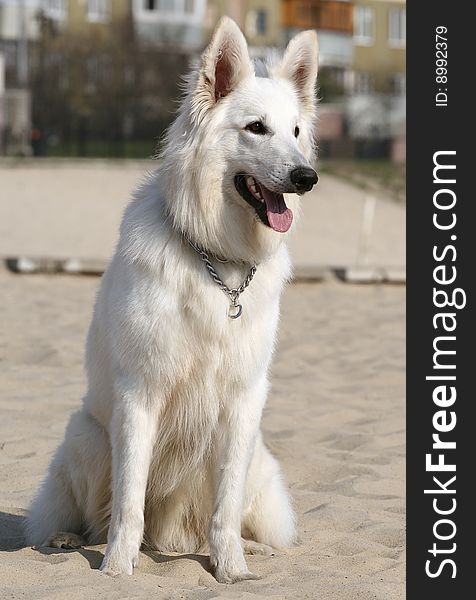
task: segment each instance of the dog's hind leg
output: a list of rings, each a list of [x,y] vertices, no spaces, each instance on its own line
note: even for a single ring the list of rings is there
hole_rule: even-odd
[[[74,534],[80,534],[82,525],[82,515],[74,487],[74,478],[77,477],[71,460],[77,436],[80,432],[82,423],[82,415],[81,412],[74,414],[71,418],[66,431],[65,439],[56,452],[50,465],[48,473],[29,509],[26,526],[26,534],[27,544],[38,546],[46,546],[51,545],[59,547],[60,539],[56,544],[55,537],[58,532],[70,532]]]
[[[28,544],[39,546],[62,547],[79,547],[87,542],[85,534],[88,527],[88,504],[93,504],[92,495],[97,495],[97,489],[104,470],[103,463],[109,462],[109,452],[106,431],[83,409],[72,415],[68,425],[64,441],[58,449],[50,465],[48,474],[30,507],[27,519],[26,536]]]
[[[260,436],[257,441],[247,480],[247,486],[242,523],[242,533],[245,540],[245,550],[249,539],[272,548],[284,548],[292,546],[296,539],[296,532],[295,515],[291,505],[290,498],[283,481],[280,468],[278,463],[263,444]],[[251,553],[257,553],[257,548],[252,545],[248,544]],[[267,548],[263,548],[263,554],[270,554]]]
[[[84,544],[83,538],[79,541],[82,525],[81,514],[71,487],[69,475],[64,465],[61,464],[61,454],[65,448],[61,445],[50,467],[49,473],[40,490],[30,507],[26,527],[26,540],[29,545],[35,546],[62,547],[66,545],[72,546],[71,540],[74,536],[77,540],[76,547]]]

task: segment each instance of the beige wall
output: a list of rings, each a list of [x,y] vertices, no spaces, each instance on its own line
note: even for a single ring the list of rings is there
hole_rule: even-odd
[[[87,1],[83,0],[67,0],[68,11],[66,21],[66,27],[69,29],[78,29],[87,27],[91,25],[87,17]],[[91,24],[97,27],[106,29],[108,24],[112,21],[119,20],[131,14],[131,0],[110,0],[110,17],[108,22],[104,23],[93,23]]]
[[[226,15],[231,17],[237,22],[241,29],[244,29],[246,14],[247,0],[208,0],[207,13],[207,21],[206,25],[208,29],[212,30],[221,16]]]
[[[405,2],[397,0],[390,1],[384,0],[355,0],[355,7],[363,6],[372,8],[374,17],[373,40],[369,45],[361,45],[355,39],[353,68],[356,73],[367,73],[372,76],[374,91],[383,92],[391,91],[391,77],[399,72],[402,76],[405,72],[405,61],[406,49],[392,47],[388,40],[389,27],[388,20],[389,11],[393,8],[405,8]]]
[[[258,46],[277,46],[280,42],[281,8],[281,2],[274,0],[248,0],[247,15],[245,26],[245,31],[250,44]],[[265,11],[266,17],[266,29],[263,35],[256,31],[256,15],[259,10]]]
[[[220,16],[225,15],[232,17],[244,32],[250,45],[255,46],[275,46],[280,44],[281,2],[278,0],[208,0],[207,21],[206,26],[211,31],[215,25]],[[258,10],[264,10],[266,13],[266,29],[264,34],[259,34],[256,30],[256,15]]]

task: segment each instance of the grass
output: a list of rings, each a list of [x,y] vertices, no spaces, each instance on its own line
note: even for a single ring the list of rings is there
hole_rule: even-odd
[[[149,158],[155,153],[157,142],[153,140],[141,141],[125,141],[121,147],[106,141],[88,140],[86,147],[86,155],[82,158],[116,158],[139,159],[145,159]],[[56,145],[48,146],[47,157],[58,157],[75,158],[79,157],[77,145],[73,144],[67,145],[61,142]]]
[[[397,164],[385,159],[362,159],[358,160],[336,159],[324,159],[320,161],[320,170],[321,172],[330,174],[342,179],[362,189],[378,193],[382,193],[394,201],[404,203],[405,199],[406,164]]]

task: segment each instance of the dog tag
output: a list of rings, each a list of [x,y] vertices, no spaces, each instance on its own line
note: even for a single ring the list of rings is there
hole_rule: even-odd
[[[229,308],[228,314],[229,318],[234,319],[236,319],[240,317],[242,313],[242,305],[240,304],[231,304]],[[237,311],[235,312],[232,311]]]

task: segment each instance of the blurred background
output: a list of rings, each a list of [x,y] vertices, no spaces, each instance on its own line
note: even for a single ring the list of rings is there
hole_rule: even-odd
[[[3,237],[11,232],[7,222],[29,220],[43,201],[41,214],[64,211],[64,189],[54,187],[58,176],[79,192],[77,201],[69,188],[66,201],[82,205],[98,193],[98,185],[115,197],[122,197],[119,213],[138,177],[151,165],[133,161],[150,159],[165,128],[172,122],[180,93],[180,78],[199,57],[220,15],[232,16],[247,36],[252,56],[265,58],[268,53],[283,49],[291,37],[303,29],[316,29],[320,43],[319,99],[320,113],[316,134],[320,160],[319,171],[329,176],[321,189],[322,207],[332,200],[338,219],[331,213],[315,215],[316,222],[327,218],[338,230],[336,241],[328,231],[329,243],[316,249],[311,231],[305,253],[319,252],[311,261],[339,266],[361,262],[403,266],[404,226],[406,5],[402,0],[0,0],[0,217],[4,216]],[[382,236],[382,242],[363,239],[375,230],[375,198],[402,205],[397,218],[393,208],[386,209],[385,227],[375,234]],[[7,248],[0,240],[0,253],[30,253],[37,248],[11,240]],[[43,254],[87,254],[87,248],[74,247],[54,252],[45,246]],[[110,255],[111,243],[104,250],[91,244],[89,255]],[[399,223],[399,232],[393,235],[395,218]],[[357,255],[369,252],[376,243],[372,257]],[[321,241],[327,232],[319,231]],[[350,184],[339,189],[339,182]]]
[[[398,0],[82,0],[0,0],[0,153],[7,155],[118,157],[146,157],[154,151],[154,140],[170,122],[178,92],[178,75],[184,72],[204,47],[217,20],[223,13],[232,16],[246,34],[253,56],[265,57],[272,49],[284,47],[291,37],[300,30],[310,28],[317,30],[320,42],[320,76],[321,118],[319,135],[321,156],[336,158],[383,158],[402,163],[405,155],[405,3]]]

